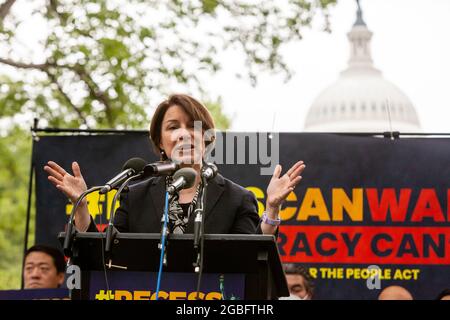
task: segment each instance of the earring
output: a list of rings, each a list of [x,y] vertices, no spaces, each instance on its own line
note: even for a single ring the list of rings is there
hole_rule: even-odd
[[[161,157],[165,158],[164,157],[165,155],[165,151],[163,150],[160,151]]]

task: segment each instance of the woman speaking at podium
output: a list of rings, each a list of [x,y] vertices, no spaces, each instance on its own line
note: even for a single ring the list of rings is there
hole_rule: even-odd
[[[194,211],[202,185],[200,175],[207,147],[214,142],[214,122],[207,108],[197,100],[187,95],[177,94],[171,96],[157,107],[150,125],[150,137],[154,147],[161,155],[161,160],[171,160],[192,168],[197,172],[196,180],[191,188],[180,190],[169,206],[169,228],[171,233],[193,233]],[[253,193],[218,174],[208,182],[205,204],[205,218],[204,233],[209,234],[275,234],[280,223],[279,214],[279,207],[288,195],[301,180],[301,174],[305,167],[302,161],[297,161],[285,174],[281,175],[282,167],[277,165],[267,188],[266,210],[260,219],[257,210],[257,203]],[[120,206],[115,213],[114,226],[120,232],[160,233],[161,219],[164,208],[164,196],[171,177],[154,177],[130,186],[129,191],[121,197]],[[72,175],[55,162],[50,161],[43,169],[48,173],[48,179],[74,203],[87,188],[78,163],[72,162]],[[98,231],[89,213],[86,199],[79,207],[75,215],[75,225],[79,231]]]

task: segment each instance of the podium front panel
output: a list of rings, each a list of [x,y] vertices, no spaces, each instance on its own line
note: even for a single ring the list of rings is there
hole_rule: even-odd
[[[275,299],[281,296],[288,296],[289,292],[279,256],[275,238],[268,235],[232,235],[205,234],[202,284],[200,291],[208,292],[205,298],[212,298],[217,294],[220,275],[225,275],[225,290],[229,291],[227,299],[233,298],[250,299]],[[130,290],[145,291],[144,293],[136,293],[152,297],[156,286],[156,275],[159,269],[160,251],[158,245],[160,241],[160,234],[124,233],[118,233],[114,238],[111,255],[106,256],[104,251],[105,239],[105,233],[88,232],[76,234],[73,243],[72,263],[79,266],[83,273],[83,288],[79,297],[83,299],[99,297],[109,297],[105,279],[117,281],[114,287],[109,283],[110,290],[120,290],[129,292],[119,292],[120,297],[125,299],[130,298]],[[164,275],[174,274],[178,279],[175,284],[187,282],[183,286],[161,287],[159,291],[176,292],[180,292],[188,298],[190,293],[196,290],[197,275],[194,271],[193,265],[197,254],[193,247],[193,234],[174,235],[170,234],[168,238],[167,248],[167,264],[164,268]],[[131,287],[123,287],[122,277],[130,277],[137,282],[129,280]],[[66,234],[61,233],[59,237],[62,243]],[[90,281],[96,283],[95,287],[90,287]],[[87,295],[86,291],[87,287],[91,289]],[[171,293],[174,298],[179,293]],[[132,291],[132,298],[136,294]],[[134,283],[139,284],[134,288]],[[107,271],[107,277],[103,274]]]
[[[89,291],[83,294],[83,299],[96,300],[155,300],[156,296],[157,273],[153,272],[139,272],[107,271],[105,278],[105,272],[99,271],[92,271],[83,273],[83,277],[88,277],[88,283]],[[245,275],[241,274],[202,274],[201,288],[198,298],[201,300],[240,300],[244,299],[245,289]],[[197,295],[196,289],[197,283],[197,274],[193,273],[172,273],[167,272],[162,274],[160,288],[159,299],[166,300],[197,300]]]

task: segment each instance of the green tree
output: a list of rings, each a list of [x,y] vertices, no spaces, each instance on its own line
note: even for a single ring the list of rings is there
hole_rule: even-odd
[[[215,126],[217,130],[225,131],[226,130],[230,127],[231,121],[229,117],[223,113],[222,108],[222,101],[220,97],[219,98],[215,100],[205,99],[203,100],[206,106],[212,115],[214,119],[215,123]]]
[[[0,135],[0,276],[0,289],[18,288],[20,284],[21,265],[26,217],[28,176],[31,156],[31,140],[28,133],[18,127],[11,127],[7,135]],[[33,243],[34,224],[30,224],[30,243]]]
[[[260,71],[280,72],[289,77],[290,73],[280,53],[282,46],[290,41],[300,39],[303,28],[310,25],[314,16],[321,13],[327,16],[327,7],[336,0],[282,0],[276,1],[222,0],[185,1],[177,0],[130,0],[125,2],[117,0],[50,0],[33,2],[33,17],[47,26],[48,34],[41,35],[40,58],[24,57],[17,49],[17,32],[26,21],[15,15],[13,10],[15,1],[7,0],[0,8],[0,63],[16,69],[15,80],[20,82],[19,88],[26,102],[19,100],[12,110],[44,119],[50,127],[61,127],[134,128],[146,125],[151,103],[150,98],[156,93],[167,94],[174,85],[184,85],[188,91],[202,91],[199,75],[216,73],[221,67],[220,60],[222,52],[228,49],[241,52],[247,68],[241,73],[255,83]]]

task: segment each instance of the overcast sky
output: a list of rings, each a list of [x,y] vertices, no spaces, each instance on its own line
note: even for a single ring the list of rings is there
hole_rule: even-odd
[[[450,0],[361,0],[364,21],[373,33],[372,44],[372,55],[375,66],[381,70],[385,78],[395,84],[409,97],[416,109],[424,132],[450,132]],[[346,68],[349,55],[349,45],[347,35],[356,18],[356,2],[352,0],[339,0],[337,6],[331,10],[331,34],[322,32],[318,25],[304,32],[304,38],[301,42],[290,45],[284,52],[289,65],[296,74],[288,83],[283,83],[282,78],[268,75],[260,77],[258,87],[252,88],[247,82],[234,79],[232,70],[236,68],[236,60],[227,61],[223,72],[212,81],[208,82],[207,88],[216,95],[221,95],[227,113],[234,116],[233,129],[237,130],[286,131],[303,131],[305,117],[310,106],[318,94],[337,79],[339,72]]]

